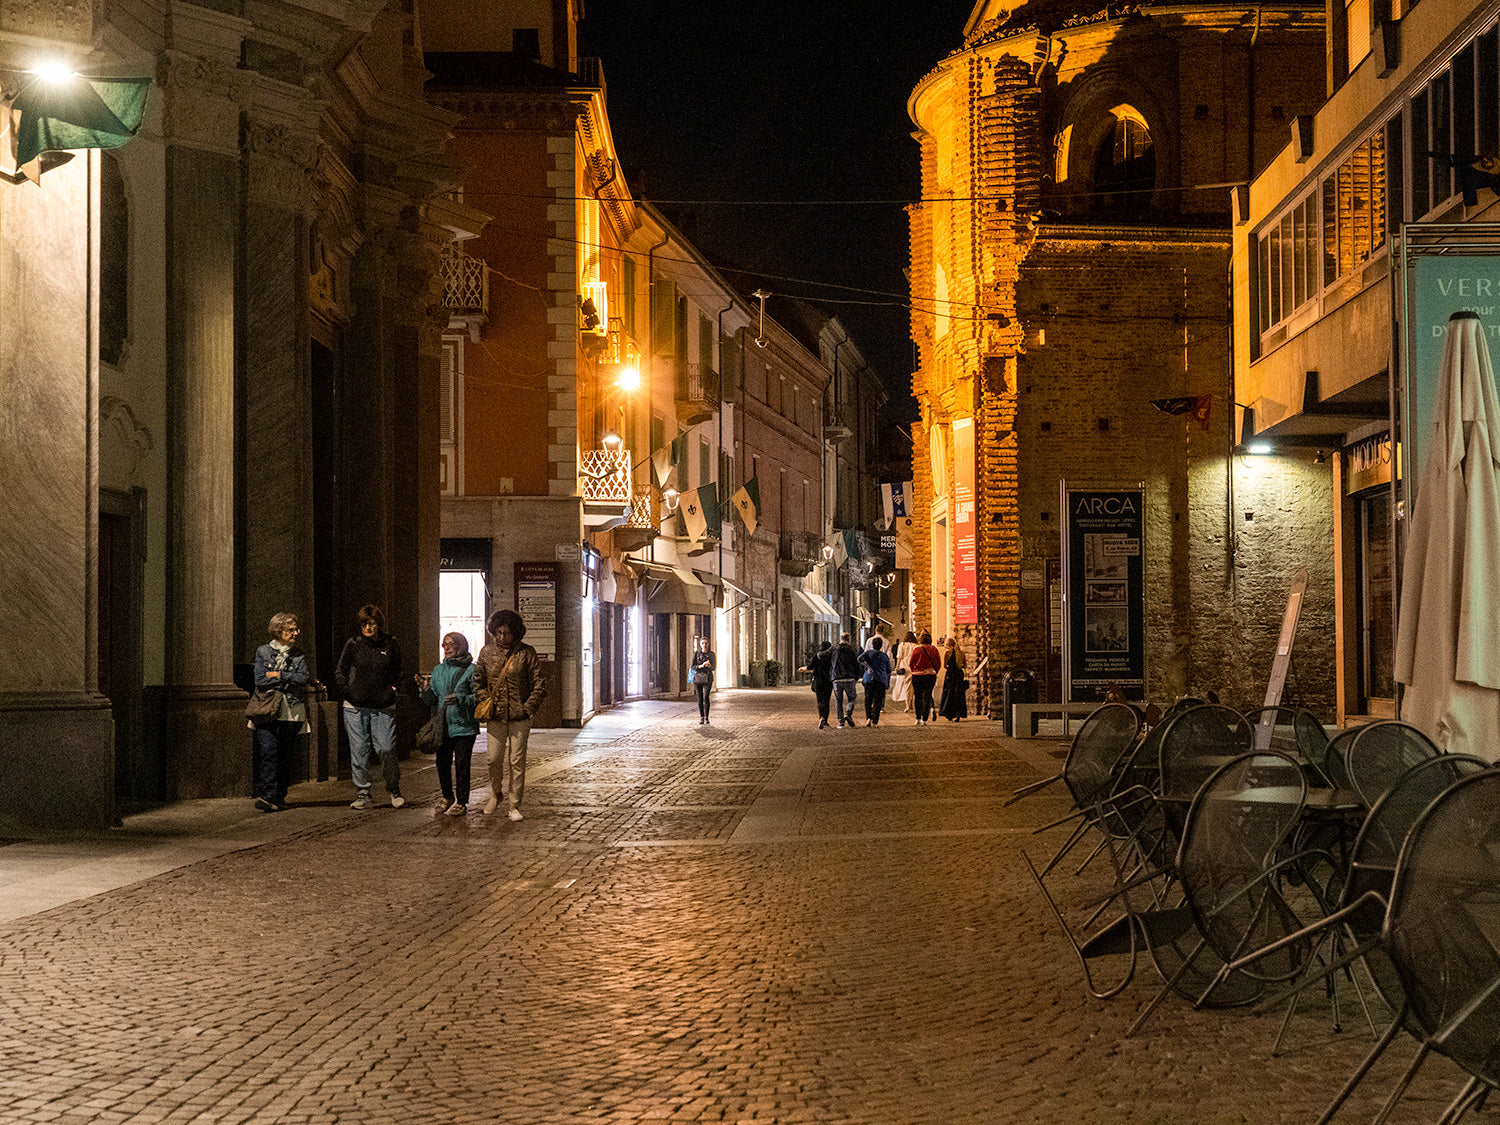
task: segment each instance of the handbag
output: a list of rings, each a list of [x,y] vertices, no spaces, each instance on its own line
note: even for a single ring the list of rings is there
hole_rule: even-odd
[[[447,736],[446,709],[447,704],[442,704],[434,714],[416,733],[416,746],[420,753],[436,753],[446,740]]]
[[[257,727],[266,725],[277,720],[281,711],[281,694],[275,691],[257,689],[251,696],[246,706],[246,718]]]
[[[474,711],[474,719],[479,722],[487,722],[492,720],[494,712],[494,701],[491,691],[487,689],[477,695]]]

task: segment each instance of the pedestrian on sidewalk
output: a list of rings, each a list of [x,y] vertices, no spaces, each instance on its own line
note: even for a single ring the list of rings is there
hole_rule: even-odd
[[[696,638],[695,649],[690,665],[690,678],[696,693],[700,718],[700,725],[709,723],[710,701],[716,671],[716,657],[710,647],[708,637],[700,635]]]
[[[933,645],[930,632],[924,632],[909,659],[909,664],[916,709],[916,724],[925,724],[933,714],[933,689],[942,660],[939,650]]]
[[[498,610],[487,621],[488,643],[482,648],[472,677],[477,698],[489,697],[490,711],[486,724],[488,746],[486,763],[492,792],[482,811],[488,815],[496,812],[502,800],[508,802],[510,821],[522,821],[521,805],[524,797],[527,745],[531,724],[547,691],[535,648],[522,642],[527,628],[518,614],[511,610]]]
[[[422,702],[432,710],[443,709],[446,735],[435,756],[442,795],[436,805],[437,812],[456,817],[466,815],[470,793],[472,751],[479,730],[474,716],[474,664],[467,639],[462,633],[450,632],[442,640],[443,661],[434,667],[421,694]]]
[[[944,662],[944,680],[938,713],[950,721],[959,721],[968,715],[966,698],[968,683],[966,676],[966,657],[955,637],[949,637]]]
[[[883,638],[877,634],[871,639],[869,647],[860,655],[859,660],[864,669],[863,677],[866,718],[870,726],[878,726],[892,667],[889,656],[883,651]]]
[[[838,715],[840,729],[847,725],[852,727],[857,725],[853,717],[858,683],[862,673],[858,652],[852,642],[851,634],[845,631],[841,636],[840,643],[834,653],[833,666],[833,676],[835,696],[835,705]]]
[[[902,703],[903,712],[910,712],[912,704],[912,694],[908,662],[911,650],[915,647],[916,641],[914,634],[908,631],[905,638],[892,642],[890,655],[893,666],[892,676],[888,691],[889,700]]]
[[[298,735],[310,730],[306,715],[305,690],[310,679],[304,654],[294,645],[300,631],[296,615],[280,611],[269,620],[270,642],[258,647],[255,657],[254,678],[256,690],[277,692],[280,709],[275,719],[260,725],[250,724],[254,732],[254,806],[261,812],[283,811],[287,806],[286,799]]]
[[[815,695],[820,722],[819,730],[828,728],[830,701],[834,685],[832,674],[833,648],[831,642],[825,639],[821,643],[818,651],[800,671],[810,673],[812,688]]]
[[[380,607],[368,603],[359,610],[356,621],[356,634],[347,641],[336,667],[335,684],[343,700],[342,713],[350,744],[351,768],[357,796],[350,807],[362,810],[372,807],[371,752],[378,756],[391,806],[399,809],[406,803],[400,791],[400,768],[395,745],[395,708],[398,686],[402,681],[402,652],[396,640],[385,631],[386,620]]]

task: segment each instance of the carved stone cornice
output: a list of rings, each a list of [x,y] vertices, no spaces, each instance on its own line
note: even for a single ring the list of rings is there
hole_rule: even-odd
[[[313,209],[313,171],[317,161],[318,141],[312,132],[277,124],[268,125],[251,123],[244,130],[242,146],[246,162],[249,198],[251,202],[282,209],[303,212]]]
[[[224,61],[165,50],[158,59],[157,84],[163,95],[163,134],[168,143],[180,144],[238,156],[241,106],[248,100],[252,75]]]
[[[81,46],[88,46],[94,34],[93,10],[95,5],[88,0],[0,0],[0,33],[44,40],[77,44]]]

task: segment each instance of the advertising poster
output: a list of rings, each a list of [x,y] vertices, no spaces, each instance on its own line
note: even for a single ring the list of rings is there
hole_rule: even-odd
[[[953,620],[959,624],[978,623],[975,490],[975,454],[974,423],[972,418],[961,418],[952,423],[954,466],[954,563]]]
[[[1129,700],[1144,700],[1145,684],[1143,516],[1144,491],[1140,488],[1074,488],[1062,483],[1064,590],[1064,699],[1068,701],[1102,701],[1109,686],[1117,685]]]
[[[556,658],[557,644],[557,604],[558,564],[554,562],[517,562],[515,566],[516,609],[526,627],[525,642],[534,647],[540,660],[552,660]]]
[[[1433,422],[1434,403],[1449,319],[1455,311],[1474,311],[1480,318],[1493,360],[1496,356],[1500,330],[1500,257],[1486,256],[1429,254],[1416,257],[1409,266],[1408,281],[1409,322],[1410,328],[1404,416],[1406,421],[1401,463],[1413,467],[1405,484],[1414,493],[1421,452],[1420,443]]]

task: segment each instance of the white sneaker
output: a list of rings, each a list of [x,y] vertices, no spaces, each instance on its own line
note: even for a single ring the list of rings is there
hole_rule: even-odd
[[[483,807],[483,813],[486,815],[491,815],[497,810],[499,803],[498,797],[492,795],[485,803]]]
[[[524,819],[522,813],[518,808],[512,807],[509,811],[508,816],[511,821],[518,822]]]
[[[465,816],[467,811],[467,806],[462,803],[455,803],[446,810],[445,815],[452,817],[458,817]]]
[[[405,798],[397,792],[390,795],[390,803],[393,808],[402,808],[406,803]]]
[[[350,807],[357,810],[366,810],[372,807],[372,802],[367,794],[359,794],[353,802],[351,802]]]

